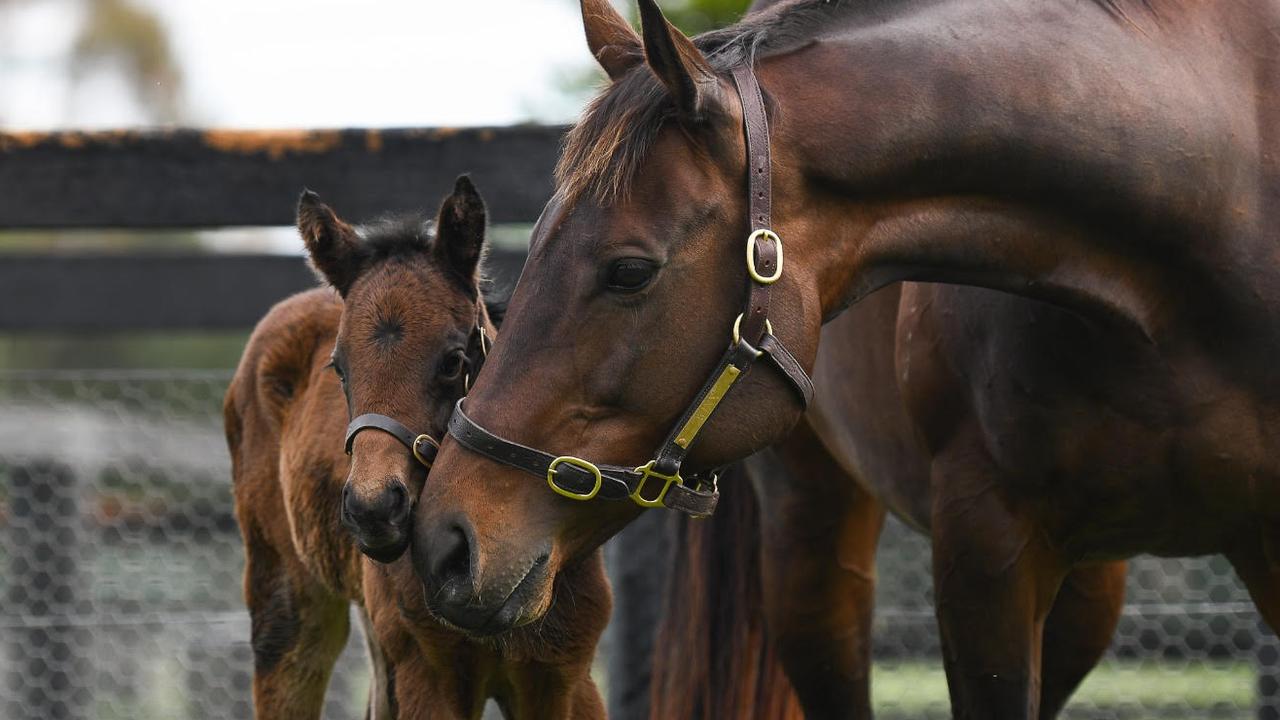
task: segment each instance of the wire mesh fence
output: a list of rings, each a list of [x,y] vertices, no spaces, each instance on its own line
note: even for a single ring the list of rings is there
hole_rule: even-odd
[[[221,399],[230,373],[178,371],[146,372],[0,372],[0,690],[0,716],[11,720],[81,718],[251,718],[249,624],[241,597],[242,551],[232,512],[229,465],[221,433]],[[1125,613],[1106,661],[1089,679],[1065,712],[1069,718],[1273,718],[1280,658],[1274,636],[1262,624],[1245,592],[1222,557],[1175,560],[1140,558],[1131,565]],[[947,698],[932,610],[927,541],[892,523],[881,548],[873,687],[878,718],[947,718]],[[328,694],[327,717],[362,717],[368,679],[359,630],[354,629]]]

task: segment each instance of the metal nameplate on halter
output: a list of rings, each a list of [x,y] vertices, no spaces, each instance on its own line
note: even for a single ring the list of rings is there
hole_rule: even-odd
[[[782,275],[784,258],[782,241],[778,235],[771,230],[762,228],[755,231],[750,235],[747,242],[746,253],[747,266],[749,275],[757,282],[766,285],[776,282]],[[764,276],[759,273],[756,266],[755,252],[756,244],[761,237],[773,241],[777,247],[777,266],[772,274],[768,276]]]
[[[561,456],[556,458],[549,464],[547,472],[547,481],[552,490],[558,494],[573,500],[584,501],[593,499],[603,486],[603,479],[599,468],[590,462],[573,456]],[[581,493],[560,486],[557,482],[557,468],[561,465],[566,465],[577,468],[590,474],[595,482],[589,492]]]
[[[678,473],[674,475],[667,475],[653,470],[656,461],[652,460],[644,465],[634,469],[635,472],[640,474],[641,478],[636,487],[635,491],[631,493],[630,497],[636,504],[646,508],[663,507],[663,502],[668,491],[673,484],[683,485],[683,479]],[[664,482],[661,490],[654,499],[646,498],[642,494],[647,482],[652,476]]]
[[[682,448],[688,448],[694,439],[741,373],[740,369],[732,365],[727,365],[701,402],[678,432],[674,442]]]

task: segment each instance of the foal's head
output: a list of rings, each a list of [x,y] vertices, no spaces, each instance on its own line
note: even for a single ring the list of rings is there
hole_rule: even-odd
[[[345,300],[331,367],[341,380],[351,419],[372,412],[392,418],[414,432],[441,439],[452,407],[465,391],[480,326],[492,333],[478,286],[478,263],[484,244],[486,217],[485,204],[468,178],[459,178],[452,194],[445,198],[434,223],[423,217],[410,217],[357,228],[344,222],[312,192],[303,193],[298,206],[298,226],[314,266]],[[356,434],[350,448],[352,464],[344,490],[341,517],[364,553],[381,562],[391,562],[402,554],[410,540],[411,509],[423,487],[430,455],[421,460],[390,433],[370,429]]]
[[[699,391],[732,339],[735,318],[743,311],[747,286],[747,179],[742,110],[728,69],[744,57],[732,33],[697,45],[667,22],[652,0],[642,0],[643,39],[605,0],[582,0],[588,44],[612,80],[568,138],[558,171],[559,189],[534,230],[529,259],[511,302],[503,339],[466,402],[466,411],[481,427],[574,464],[582,459],[631,467],[644,465]],[[478,633],[496,632],[538,619],[549,608],[556,577],[639,513],[633,502],[571,499],[551,491],[547,482],[446,440],[416,516],[414,560],[439,613]],[[780,372],[756,365],[722,402],[692,448],[685,471],[705,470],[745,456],[781,437],[798,419],[802,406]],[[769,317],[776,333],[806,366],[815,358],[821,315],[812,268],[788,258],[780,281],[773,285]],[[788,174],[786,158],[775,152],[774,205],[794,219],[795,172]],[[646,490],[652,495],[663,483],[659,477]]]

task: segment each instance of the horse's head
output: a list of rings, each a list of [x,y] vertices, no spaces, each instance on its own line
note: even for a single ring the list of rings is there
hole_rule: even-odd
[[[353,423],[347,441],[352,463],[343,494],[341,519],[365,554],[384,563],[397,559],[410,543],[411,508],[419,495],[454,402],[464,394],[478,342],[485,342],[478,329],[489,324],[478,288],[477,265],[483,249],[486,219],[485,205],[470,180],[463,176],[442,204],[434,225],[424,217],[412,217],[356,228],[344,222],[312,192],[303,193],[298,205],[298,226],[314,266],[345,300],[331,365],[341,381]]]
[[[582,0],[588,43],[612,80],[568,138],[558,171],[559,190],[534,229],[531,254],[510,305],[502,342],[463,407],[476,427],[559,458],[540,480],[531,459],[519,469],[503,458],[509,447],[478,453],[485,436],[475,428],[450,433],[416,514],[414,559],[437,612],[474,633],[498,632],[544,615],[556,576],[638,515],[642,504],[626,498],[630,488],[652,505],[666,488],[670,497],[693,497],[671,487],[674,471],[691,490],[692,478],[768,445],[789,430],[803,410],[798,394],[783,371],[739,357],[734,371],[721,366],[748,294],[748,172],[741,106],[726,58],[704,54],[664,18],[652,0],[642,2],[643,41],[605,0]],[[787,259],[779,282],[771,284],[767,326],[796,353],[800,365],[812,365],[822,316],[810,270]],[[774,171],[774,205],[780,215],[796,216],[794,178],[780,168]],[[607,463],[629,468],[620,484],[593,472]],[[766,326],[761,317],[741,324],[758,326],[741,355],[751,355]]]

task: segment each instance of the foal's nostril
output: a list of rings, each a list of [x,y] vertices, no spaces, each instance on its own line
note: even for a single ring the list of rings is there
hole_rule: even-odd
[[[402,482],[397,479],[389,479],[379,493],[370,498],[355,492],[349,482],[344,486],[341,512],[344,523],[368,531],[373,531],[386,524],[401,525],[408,516],[411,509],[411,505],[407,490]]]
[[[351,482],[346,482],[343,488],[341,506],[341,518],[343,522],[349,526],[355,523],[352,505],[352,495]]]
[[[408,493],[406,488],[401,482],[393,482],[384,493],[383,501],[386,509],[386,516],[389,522],[396,524],[400,523],[407,517],[410,507]]]
[[[466,584],[470,584],[471,568],[471,547],[466,533],[462,528],[455,525],[440,535],[435,546],[431,551],[432,561],[430,571],[437,586],[442,586],[454,581],[461,581]]]

